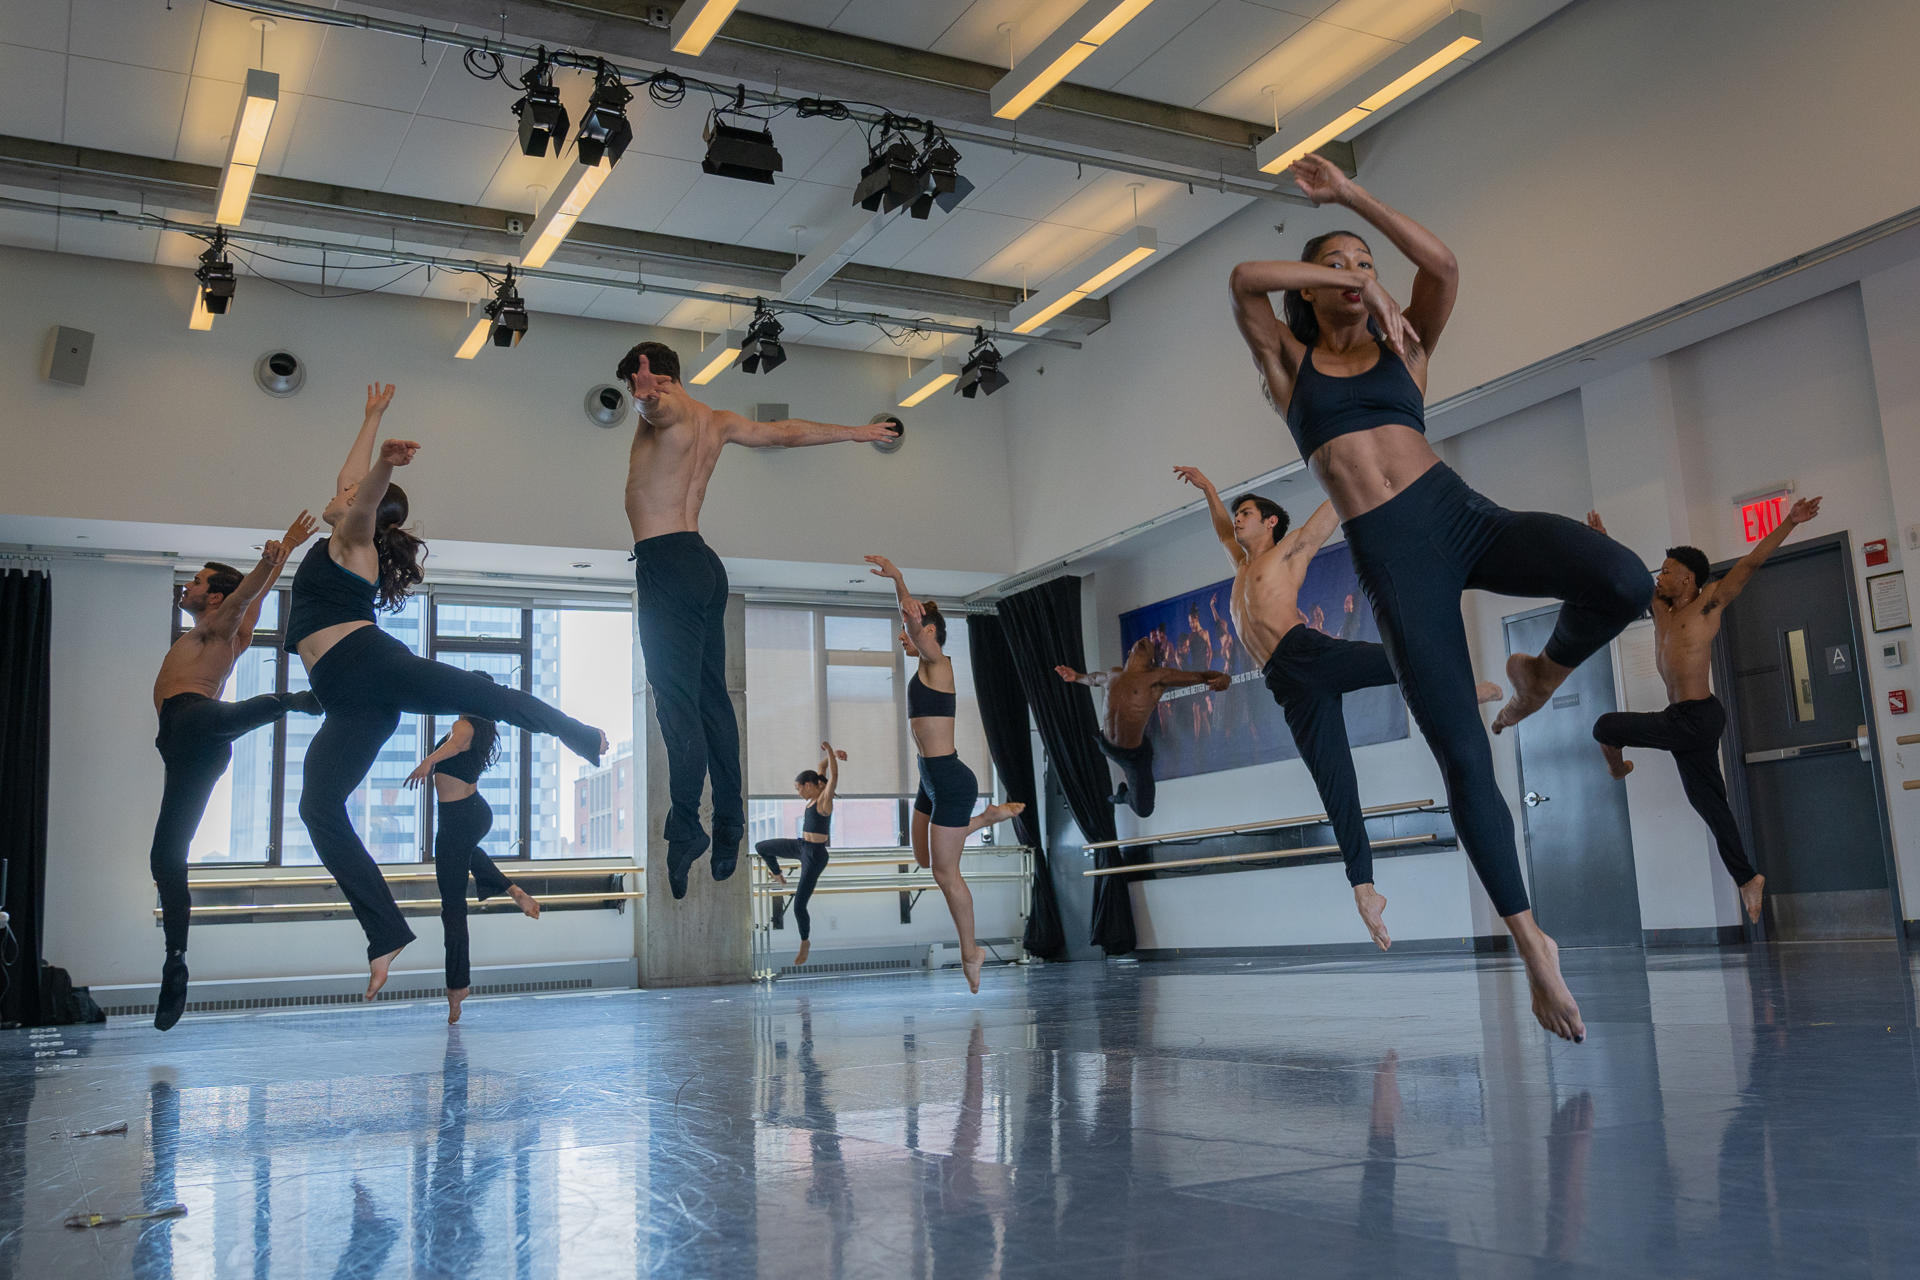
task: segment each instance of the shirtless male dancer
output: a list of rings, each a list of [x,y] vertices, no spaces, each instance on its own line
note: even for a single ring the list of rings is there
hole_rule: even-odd
[[[1195,467],[1177,466],[1174,474],[1204,493],[1217,537],[1235,567],[1230,606],[1235,628],[1250,658],[1258,662],[1318,791],[1341,850],[1358,911],[1373,941],[1384,951],[1392,941],[1382,918],[1387,899],[1374,887],[1370,851],[1341,703],[1344,693],[1396,683],[1382,645],[1330,637],[1306,623],[1297,597],[1313,558],[1340,523],[1330,502],[1322,502],[1300,529],[1289,532],[1289,513],[1269,499],[1249,493],[1237,499],[1230,511],[1209,479]],[[1483,681],[1476,690],[1482,704],[1503,696],[1500,687]]]
[[[185,1009],[188,978],[185,955],[191,913],[187,869],[190,846],[216,784],[230,763],[232,741],[293,711],[318,714],[321,706],[312,691],[264,694],[234,704],[220,699],[237,658],[250,644],[266,593],[277,579],[289,555],[313,534],[317,522],[303,509],[281,540],[266,542],[260,561],[244,577],[234,567],[210,561],[180,592],[179,606],[196,621],[173,645],[163,661],[152,692],[160,726],[156,744],[165,765],[163,797],[150,852],[150,869],[159,891],[166,954],[154,1024],[160,1031],[172,1028]]]
[[[1124,778],[1108,802],[1128,804],[1138,817],[1150,817],[1156,805],[1152,742],[1145,737],[1146,724],[1165,694],[1175,689],[1204,684],[1212,691],[1223,692],[1231,686],[1231,676],[1220,671],[1190,671],[1160,667],[1155,660],[1156,647],[1151,636],[1143,636],[1131,646],[1126,664],[1106,671],[1084,674],[1065,664],[1054,668],[1063,681],[1107,689],[1103,732],[1097,739],[1102,752],[1120,768]]]
[[[1742,905],[1750,921],[1759,921],[1765,879],[1749,862],[1729,803],[1719,758],[1719,745],[1727,724],[1726,710],[1710,688],[1709,671],[1712,643],[1720,628],[1724,612],[1759,568],[1798,526],[1817,516],[1822,498],[1796,500],[1783,521],[1718,581],[1707,583],[1711,565],[1703,552],[1691,546],[1670,547],[1657,577],[1651,609],[1655,628],[1656,664],[1671,704],[1660,713],[1610,713],[1599,717],[1592,730],[1614,779],[1624,779],[1635,767],[1622,756],[1622,748],[1651,748],[1672,753],[1687,799],[1714,835],[1722,861],[1738,887]],[[1588,513],[1588,526],[1604,534],[1605,528],[1597,512]]]
[[[625,505],[633,536],[638,596],[636,623],[668,758],[671,805],[665,824],[669,886],[674,899],[684,898],[691,864],[713,844],[711,868],[715,881],[733,874],[745,828],[737,725],[725,681],[726,650],[724,624],[729,582],[723,564],[698,533],[699,512],[722,448],[730,442],[750,447],[795,447],[841,442],[878,442],[897,438],[898,424],[828,425],[795,419],[764,423],[692,399],[680,379],[680,360],[672,348],[654,341],[634,346],[617,365],[616,376],[631,391],[639,412],[625,492]],[[698,810],[704,779],[712,785],[713,838],[700,827]]]

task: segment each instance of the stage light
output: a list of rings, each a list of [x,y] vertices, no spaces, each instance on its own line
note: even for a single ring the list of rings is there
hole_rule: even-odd
[[[530,157],[546,156],[550,142],[556,155],[564,145],[571,121],[551,78],[551,66],[542,47],[536,66],[521,78],[525,95],[513,105],[512,110],[519,119],[518,136],[523,154]]]
[[[963,365],[955,387],[957,393],[968,399],[973,399],[979,394],[991,395],[1008,384],[1009,379],[1000,370],[1001,355],[982,330],[977,328],[975,345]]]
[[[991,89],[990,106],[996,118],[1013,119],[1021,115],[1150,4],[1153,0],[1090,0],[1044,39]]]
[[[1157,252],[1157,233],[1153,228],[1138,226],[1106,242],[1051,277],[1011,313],[1009,326],[1014,333],[1027,334],[1043,327],[1055,316],[1109,284],[1136,265]]]
[[[528,330],[528,318],[524,302],[517,290],[512,265],[508,264],[504,281],[497,287],[494,299],[486,304],[482,313],[455,354],[457,359],[472,359],[489,340],[496,347],[516,346]]]
[[[914,145],[902,137],[895,138],[870,151],[870,159],[863,169],[852,202],[870,211],[892,211],[913,201],[919,193],[920,179],[917,169],[918,155]]]
[[[701,167],[707,174],[772,185],[775,174],[781,172],[783,165],[781,154],[775,147],[770,129],[753,130],[723,123],[716,112],[710,115],[705,134],[708,150]]]
[[[786,354],[779,340],[782,328],[772,312],[768,310],[763,299],[756,299],[755,315],[747,330],[738,365],[745,373],[769,373],[787,360]]]
[[[576,146],[580,161],[589,166],[598,166],[604,158],[609,165],[616,165],[632,139],[632,129],[624,111],[633,96],[614,69],[602,60],[595,77],[595,86],[576,132]]]
[[[737,6],[740,0],[685,0],[673,18],[670,29],[672,51],[691,57],[699,57]]]
[[[223,232],[216,231],[207,249],[201,254],[195,276],[197,284],[190,316],[190,329],[203,331],[210,330],[215,316],[227,314],[236,291],[236,277],[232,263],[225,256],[227,241]]]
[[[961,156],[946,138],[930,124],[927,130],[927,141],[920,154],[916,168],[919,190],[909,209],[912,218],[925,220],[936,205],[944,212],[950,212],[974,190],[974,185],[957,171]]]
[[[249,69],[229,143],[227,159],[217,192],[215,220],[218,225],[233,226],[241,223],[255,179],[269,129],[277,106],[278,74],[258,69]]]

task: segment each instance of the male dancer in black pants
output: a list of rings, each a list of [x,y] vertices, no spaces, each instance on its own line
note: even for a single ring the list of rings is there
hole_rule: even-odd
[[[1208,478],[1195,467],[1177,466],[1175,475],[1204,492],[1216,534],[1235,567],[1230,604],[1235,628],[1250,658],[1258,661],[1318,790],[1341,851],[1359,913],[1372,939],[1383,951],[1391,945],[1383,914],[1387,899],[1374,887],[1371,856],[1343,714],[1342,694],[1395,683],[1395,677],[1381,645],[1329,637],[1305,623],[1297,598],[1312,560],[1340,522],[1330,503],[1322,502],[1300,529],[1289,532],[1289,514],[1275,502],[1255,494],[1242,495],[1229,510]],[[1503,696],[1500,687],[1483,681],[1476,690],[1482,704]]]
[[[692,399],[681,382],[679,356],[664,343],[644,342],[628,351],[615,374],[632,393],[639,411],[624,502],[633,534],[638,600],[636,623],[668,758],[671,807],[665,823],[670,891],[675,899],[684,897],[691,864],[712,844],[713,878],[725,881],[734,871],[745,830],[737,725],[725,682],[724,613],[729,589],[724,565],[698,534],[699,514],[714,467],[728,442],[753,447],[794,447],[840,442],[879,442],[898,436],[898,421],[843,427],[793,419],[762,424]],[[700,826],[698,810],[703,780],[712,781],[713,840]]]
[[[1145,732],[1147,723],[1166,692],[1201,684],[1218,693],[1230,688],[1231,678],[1225,672],[1172,669],[1156,664],[1156,644],[1151,636],[1143,636],[1131,646],[1125,666],[1106,671],[1083,674],[1069,666],[1057,665],[1054,670],[1064,681],[1107,689],[1103,733],[1097,738],[1101,751],[1121,769],[1123,779],[1108,802],[1129,805],[1137,816],[1149,817],[1156,807],[1152,744]]]
[[[1714,835],[1722,861],[1738,887],[1740,899],[1750,921],[1759,921],[1765,879],[1749,862],[1728,799],[1719,759],[1719,744],[1726,727],[1726,711],[1710,688],[1709,671],[1712,644],[1726,610],[1758,569],[1795,529],[1818,514],[1821,497],[1796,501],[1783,521],[1718,581],[1707,583],[1711,565],[1704,553],[1691,546],[1670,547],[1657,577],[1651,609],[1655,629],[1656,663],[1671,704],[1660,713],[1609,713],[1598,718],[1592,730],[1614,779],[1624,779],[1635,767],[1622,756],[1622,748],[1652,748],[1672,753],[1687,799]],[[1589,512],[1588,525],[1604,534],[1605,528],[1597,512]]]
[[[157,676],[153,697],[160,724],[156,744],[166,767],[163,796],[150,853],[150,869],[159,891],[166,954],[154,1025],[164,1032],[176,1023],[185,1008],[188,974],[184,958],[191,915],[187,865],[190,846],[214,788],[230,763],[232,741],[295,710],[318,715],[321,706],[310,690],[292,694],[265,694],[236,703],[221,702],[221,693],[240,654],[248,647],[267,591],[277,579],[289,555],[315,531],[316,521],[303,509],[280,541],[269,541],[258,564],[244,576],[232,566],[210,561],[180,593],[179,607],[195,618],[194,626],[172,645]]]

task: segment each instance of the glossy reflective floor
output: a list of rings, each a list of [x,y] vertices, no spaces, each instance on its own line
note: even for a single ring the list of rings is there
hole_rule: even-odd
[[[1890,947],[1805,946],[1670,954],[1567,953],[1591,1035],[1582,1047],[1551,1041],[1533,1025],[1511,960],[1408,956],[1332,962],[1097,964],[990,970],[978,999],[953,975],[784,981],[775,990],[736,988],[472,1000],[457,1030],[431,1005],[189,1018],[165,1037],[138,1023],[0,1036],[0,1271],[12,1276],[686,1277],[1873,1276],[1920,1275],[1920,1078],[1912,971]],[[73,1212],[124,1214],[179,1201],[186,1217],[78,1231],[61,1226]],[[122,1135],[71,1136],[126,1121]]]

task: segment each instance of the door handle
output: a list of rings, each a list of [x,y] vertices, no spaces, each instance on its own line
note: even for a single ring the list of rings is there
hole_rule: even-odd
[[[1530,808],[1537,807],[1542,804],[1550,801],[1550,797],[1531,790],[1524,797],[1524,803]]]
[[[1812,756],[1857,750],[1866,758],[1867,744],[1864,725],[1854,738],[1772,749],[1747,753],[1743,757],[1745,763],[1752,764],[1782,761],[1807,756]]]
[[[1855,746],[1863,762],[1871,763],[1871,742],[1869,734],[1869,727],[1865,724],[1861,724],[1856,728]]]

